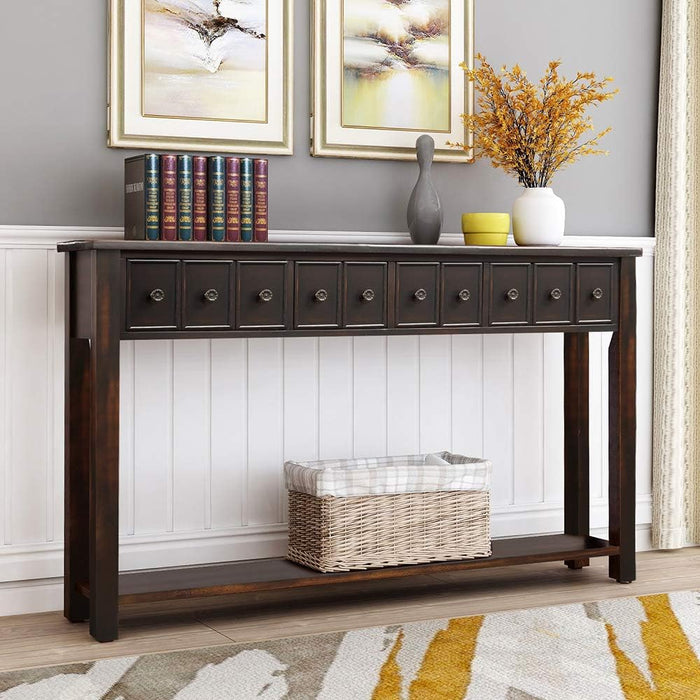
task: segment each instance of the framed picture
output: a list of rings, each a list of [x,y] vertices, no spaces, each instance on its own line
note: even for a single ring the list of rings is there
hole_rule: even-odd
[[[313,104],[312,155],[321,156],[390,159],[414,159],[416,138],[425,132],[435,139],[435,161],[470,161],[464,150],[447,147],[447,141],[471,144],[470,135],[465,129],[460,114],[471,113],[473,100],[472,88],[459,64],[465,61],[470,68],[473,63],[473,0],[314,0],[313,36]]]
[[[109,126],[108,145],[115,147],[184,150],[208,150],[264,154],[292,154],[292,32],[293,0],[110,0]]]

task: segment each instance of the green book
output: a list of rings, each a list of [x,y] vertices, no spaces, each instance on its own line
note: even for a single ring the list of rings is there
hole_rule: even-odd
[[[178,240],[188,241],[193,239],[193,171],[192,156],[188,155],[180,155],[178,158],[178,172],[177,191],[178,213]]]
[[[214,241],[225,241],[225,159],[221,156],[213,156],[209,158],[209,216],[208,239]]]
[[[254,219],[253,208],[253,158],[241,158],[241,195],[240,199],[241,205],[241,240],[249,242],[253,240]]]

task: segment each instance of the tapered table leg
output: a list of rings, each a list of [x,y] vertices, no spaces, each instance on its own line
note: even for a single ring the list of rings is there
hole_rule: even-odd
[[[619,329],[614,333],[609,350],[609,539],[611,543],[620,547],[620,555],[610,558],[609,575],[621,583],[631,583],[636,578],[635,533],[636,490],[635,483],[636,459],[636,315],[635,258],[625,258],[621,260],[619,308]]]
[[[589,466],[589,339],[587,333],[566,333],[564,337],[564,371],[565,412],[565,534],[584,536],[589,535],[590,523],[589,507],[590,489]],[[577,559],[564,562],[570,569],[579,569],[590,564],[588,559]]]

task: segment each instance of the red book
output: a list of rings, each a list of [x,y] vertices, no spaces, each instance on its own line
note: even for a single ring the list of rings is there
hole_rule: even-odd
[[[177,240],[177,223],[178,217],[177,194],[177,157],[174,155],[161,155],[160,161],[161,171],[161,239],[171,241]]]
[[[268,159],[255,159],[253,163],[254,169],[254,235],[253,240],[256,242],[266,242],[268,239]]]
[[[241,209],[240,186],[241,181],[240,174],[240,158],[234,157],[226,157],[226,224],[225,241],[240,241],[241,237]]]
[[[207,158],[203,156],[193,156],[193,240],[199,241],[203,241],[207,240]]]

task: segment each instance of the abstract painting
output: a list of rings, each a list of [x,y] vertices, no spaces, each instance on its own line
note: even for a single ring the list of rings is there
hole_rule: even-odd
[[[343,0],[343,125],[348,126],[450,132],[450,46],[449,25],[450,9],[448,0]]]
[[[292,36],[293,0],[111,0],[110,33],[110,86],[109,145],[121,147],[187,150],[192,149],[264,154],[288,154],[292,152]]]
[[[143,95],[143,111],[145,115],[252,121],[265,121],[266,107],[267,0],[146,0],[143,31],[145,57]]]
[[[433,136],[436,144],[436,160],[469,160],[469,155],[447,148],[447,141],[469,142],[459,115],[470,112],[472,103],[471,88],[458,64],[472,62],[473,0],[314,0],[314,96],[312,155],[402,159],[414,159],[416,138],[424,132]]]

